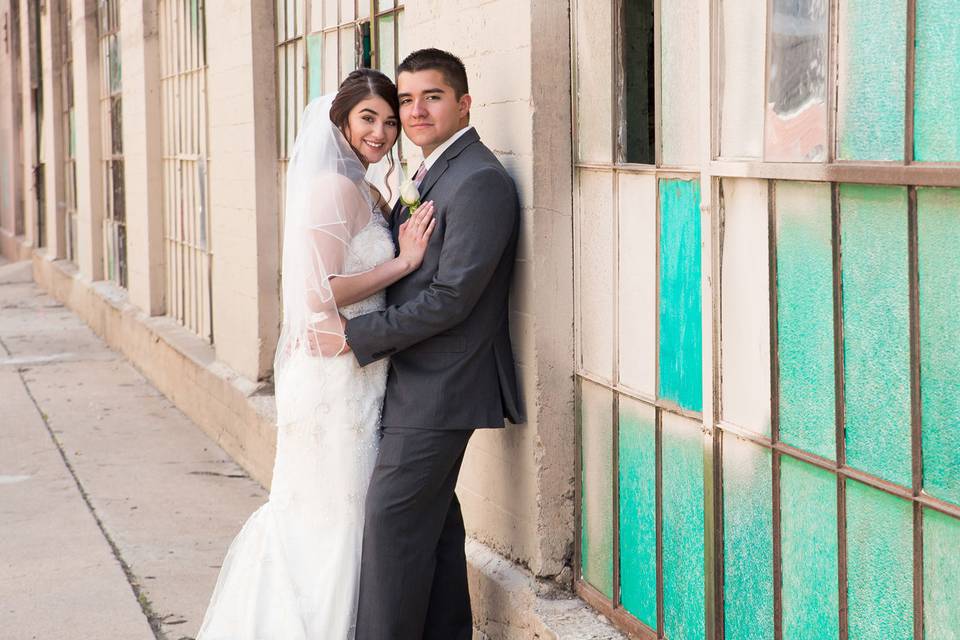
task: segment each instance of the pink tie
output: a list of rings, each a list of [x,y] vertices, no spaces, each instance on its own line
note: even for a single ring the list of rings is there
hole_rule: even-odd
[[[414,180],[418,188],[420,186],[426,174],[427,170],[425,163],[422,163],[419,168],[415,175]]]

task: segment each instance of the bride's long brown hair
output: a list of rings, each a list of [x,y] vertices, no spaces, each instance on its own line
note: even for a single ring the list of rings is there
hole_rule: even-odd
[[[399,124],[399,102],[397,89],[394,83],[384,74],[377,70],[366,68],[360,68],[351,72],[341,84],[334,98],[330,108],[330,119],[340,130],[359,158],[361,154],[350,142],[348,118],[350,111],[361,101],[374,96],[382,98],[393,109],[394,115]],[[392,152],[387,154],[389,170],[386,175],[386,183],[390,194],[387,201],[392,200],[392,191],[389,185],[389,180],[395,169],[395,164]]]

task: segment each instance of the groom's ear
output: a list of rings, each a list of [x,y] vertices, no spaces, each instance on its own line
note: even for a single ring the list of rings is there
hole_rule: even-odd
[[[469,114],[472,103],[472,97],[468,94],[463,94],[458,101],[458,113],[460,119],[469,121]]]

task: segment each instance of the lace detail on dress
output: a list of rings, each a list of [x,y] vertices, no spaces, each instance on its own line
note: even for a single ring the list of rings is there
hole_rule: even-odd
[[[307,416],[279,427],[270,499],[249,519],[229,549],[197,640],[350,640],[354,638],[365,496],[377,455],[379,423],[388,367],[386,358],[361,368],[352,353],[333,358],[297,357],[289,363],[282,387],[283,402],[295,404],[291,415]],[[360,273],[394,257],[394,246],[386,221],[377,209],[370,223],[352,238],[345,264],[345,273]],[[366,299],[339,309],[348,318],[385,308],[385,293],[380,292]]]

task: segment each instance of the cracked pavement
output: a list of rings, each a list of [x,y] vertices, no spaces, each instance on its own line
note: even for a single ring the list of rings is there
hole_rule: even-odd
[[[80,319],[32,283],[30,262],[7,263],[0,260],[0,637],[9,640],[53,640],[80,638],[111,640],[191,640],[197,632],[227,547],[248,516],[267,499],[267,492],[157,390],[128,361],[105,345]]]

